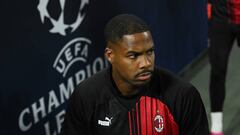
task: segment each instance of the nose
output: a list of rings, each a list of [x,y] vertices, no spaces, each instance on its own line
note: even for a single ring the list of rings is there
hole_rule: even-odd
[[[152,63],[151,59],[147,56],[142,56],[142,59],[140,59],[139,67],[142,69],[150,67],[152,64]]]

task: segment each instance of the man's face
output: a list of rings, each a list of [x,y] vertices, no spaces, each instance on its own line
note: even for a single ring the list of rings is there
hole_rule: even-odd
[[[141,32],[143,33],[138,33],[130,35],[127,35],[123,36],[122,40],[116,43],[111,45],[110,49],[111,53],[111,55],[107,55],[107,57],[109,61],[112,65],[112,72],[115,77],[115,79],[117,78],[119,82],[127,83],[134,86],[141,86],[145,84],[150,81],[154,67],[154,61],[155,57],[154,52],[154,46],[152,38],[150,32]]]

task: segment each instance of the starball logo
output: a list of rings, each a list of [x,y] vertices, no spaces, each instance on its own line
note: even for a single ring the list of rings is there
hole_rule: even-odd
[[[38,4],[37,8],[40,14],[41,21],[43,24],[47,22],[47,18],[50,22],[52,26],[52,28],[48,31],[51,33],[57,33],[63,36],[67,36],[66,29],[70,28],[71,29],[71,33],[73,32],[79,27],[83,20],[86,14],[84,11],[84,8],[89,4],[89,0],[81,0],[81,3],[80,3],[78,12],[76,18],[74,22],[70,24],[65,23],[64,20],[65,16],[66,0],[58,0],[59,1],[53,7],[59,9],[60,13],[56,16],[58,17],[53,17],[53,15],[51,15],[49,9],[48,11],[50,4],[48,4],[54,1],[54,0],[39,0],[39,4]],[[56,2],[57,0],[55,0]],[[51,9],[53,9],[52,7]],[[55,18],[57,19],[54,19]]]
[[[59,135],[64,119],[65,112],[65,108],[63,105],[69,98],[76,86],[83,81],[104,68],[108,65],[107,60],[99,56],[91,55],[95,49],[90,39],[85,37],[76,37],[62,44],[62,48],[56,56],[52,66],[54,70],[62,76],[62,80],[54,85],[53,83],[53,88],[49,88],[48,92],[43,95],[37,99],[21,110],[18,117],[18,124],[20,131],[25,132],[31,132],[30,134],[57,135]],[[76,19],[73,23],[69,24],[64,22],[65,12],[65,8],[72,5],[67,5],[65,0],[39,0],[37,8],[40,14],[41,22],[45,25],[50,22],[51,26],[49,32],[53,34],[58,34],[61,36],[56,36],[58,39],[67,36],[71,37],[71,33],[73,32],[79,27],[86,15],[85,7],[89,4],[89,0],[80,0],[79,10],[77,14],[74,14]],[[60,13],[55,17],[51,14],[56,8],[60,8]],[[36,129],[42,133],[33,133]],[[69,34],[69,29],[71,30]],[[29,131],[32,129],[34,131]],[[69,3],[70,0],[67,1]],[[58,80],[59,78],[55,79]]]

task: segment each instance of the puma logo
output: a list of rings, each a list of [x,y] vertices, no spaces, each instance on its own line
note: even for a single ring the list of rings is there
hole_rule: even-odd
[[[111,124],[111,122],[113,118],[112,116],[111,118],[105,117],[105,120],[98,120],[98,124],[102,126],[110,126]]]

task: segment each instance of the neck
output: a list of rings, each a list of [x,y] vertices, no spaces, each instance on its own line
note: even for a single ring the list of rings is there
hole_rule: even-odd
[[[120,91],[122,95],[127,97],[135,95],[138,93],[138,88],[136,87],[131,86],[128,84],[119,82],[115,82],[119,91]]]
[[[136,95],[137,94],[139,89],[138,88],[138,87],[131,84],[126,81],[125,81],[117,75],[113,73],[112,72],[112,77],[118,89],[123,96],[127,96],[128,97],[134,95]]]

